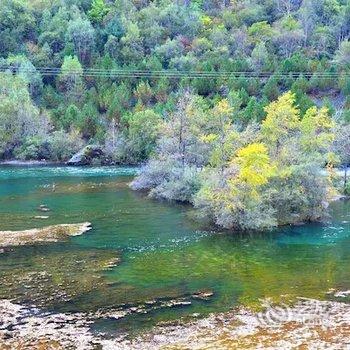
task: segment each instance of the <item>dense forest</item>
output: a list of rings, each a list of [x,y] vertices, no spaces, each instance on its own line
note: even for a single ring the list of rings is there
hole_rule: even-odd
[[[136,164],[146,163],[140,175],[133,183],[133,188],[150,190],[152,196],[193,203],[199,214],[226,228],[251,229],[323,218],[328,201],[339,191],[348,191],[347,179],[337,180],[335,168],[346,167],[350,159],[350,2],[346,0],[173,0],[2,0],[0,11],[0,159],[10,159],[66,161],[85,145],[98,145],[103,151],[103,159],[96,159],[94,163]]]

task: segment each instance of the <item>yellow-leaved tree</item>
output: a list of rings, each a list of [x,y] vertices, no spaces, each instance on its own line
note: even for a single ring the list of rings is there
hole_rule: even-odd
[[[275,153],[278,153],[282,144],[295,133],[300,129],[300,114],[299,109],[295,105],[295,96],[292,92],[287,92],[269,105],[265,107],[265,111],[267,114],[265,119],[262,123],[262,135],[267,144]]]
[[[227,162],[225,172],[216,173],[212,170],[207,172],[205,181],[202,187],[196,196],[195,201],[196,208],[202,209],[204,215],[210,214],[217,223],[227,228],[234,228],[241,229],[271,227],[276,224],[271,214],[271,210],[265,206],[264,199],[261,191],[264,185],[268,184],[270,178],[274,176],[275,172],[275,167],[269,156],[267,147],[262,143],[253,143],[238,149],[232,159]]]
[[[212,134],[213,146],[211,153],[210,160],[210,166],[220,168],[222,174],[229,160],[233,155],[235,150],[235,142],[239,137],[239,133],[235,130],[233,128],[231,117],[233,110],[229,103],[227,99],[222,99],[224,100],[219,101],[212,111],[212,122],[213,126],[214,134]]]
[[[334,122],[331,118],[328,113],[328,109],[326,108],[317,109],[317,107],[310,107],[306,112],[301,122],[301,128],[302,136],[301,140],[304,151],[313,153],[314,152],[319,153],[317,152],[327,151],[330,145],[334,139],[334,134],[333,130],[334,126]]]
[[[271,162],[268,152],[267,147],[262,143],[254,143],[238,150],[237,155],[231,163],[239,165],[239,170],[237,178],[238,181],[245,183],[252,188],[256,188],[263,185],[267,183],[270,177],[274,175],[275,167]]]

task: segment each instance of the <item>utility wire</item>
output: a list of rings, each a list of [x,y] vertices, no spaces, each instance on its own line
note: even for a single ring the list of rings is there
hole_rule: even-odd
[[[155,74],[168,75],[166,74],[175,75],[250,75],[248,76],[255,75],[299,75],[326,75],[337,76],[341,74],[329,72],[325,73],[319,72],[296,72],[294,71],[282,73],[268,72],[262,72],[260,73],[248,71],[205,71],[207,72],[199,71],[190,71],[184,72],[173,70],[163,70],[159,71],[151,70],[139,70],[113,69],[109,70],[103,69],[95,69],[91,68],[85,69],[67,69],[47,67],[32,68],[8,67],[0,67],[0,71],[6,71],[37,72],[45,72],[54,74],[63,72],[66,73],[72,73],[81,74],[86,73],[109,74],[113,73],[120,74]]]
[[[203,78],[207,79],[212,78],[262,78],[260,79],[273,77],[278,78],[296,78],[301,77],[310,78],[314,77],[317,78],[334,79],[334,78],[350,76],[350,73],[322,72],[286,72],[286,73],[237,71],[188,71],[162,70],[149,70],[115,69],[108,70],[104,69],[86,68],[88,69],[64,69],[56,67],[23,68],[19,67],[4,66],[0,68],[0,72],[34,74],[39,73],[43,76],[56,76],[62,74],[67,74],[90,77],[113,78],[195,78]]]

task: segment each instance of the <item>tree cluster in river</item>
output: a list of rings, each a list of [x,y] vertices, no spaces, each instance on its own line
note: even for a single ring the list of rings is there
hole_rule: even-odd
[[[265,107],[266,116],[261,124],[251,123],[242,128],[233,121],[234,107],[229,99],[221,99],[211,109],[203,99],[185,90],[177,105],[176,110],[164,124],[156,151],[133,184],[134,189],[149,189],[152,196],[175,200],[188,201],[194,204],[204,218],[209,218],[220,226],[231,229],[261,229],[283,224],[315,220],[323,217],[328,202],[334,194],[332,179],[332,167],[337,161],[337,155],[332,151],[335,135],[334,129],[335,125],[326,108],[310,107],[303,115],[295,104],[295,95],[289,91]],[[322,169],[327,165],[328,176],[322,175]]]

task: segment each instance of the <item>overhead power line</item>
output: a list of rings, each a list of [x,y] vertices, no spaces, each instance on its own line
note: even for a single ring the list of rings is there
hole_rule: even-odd
[[[350,74],[331,72],[276,72],[260,72],[238,71],[187,71],[165,70],[149,70],[115,69],[110,70],[89,68],[85,69],[64,69],[56,67],[23,68],[13,67],[8,67],[0,67],[0,72],[10,72],[15,73],[19,72],[27,74],[34,74],[39,73],[43,76],[56,76],[62,74],[67,74],[90,77],[113,78],[188,78],[195,79],[200,78],[204,79],[223,78],[227,79],[244,77],[242,78],[264,79],[272,77],[279,78],[293,78],[304,77],[309,79],[313,77],[318,78],[332,79],[340,77],[350,76]]]

